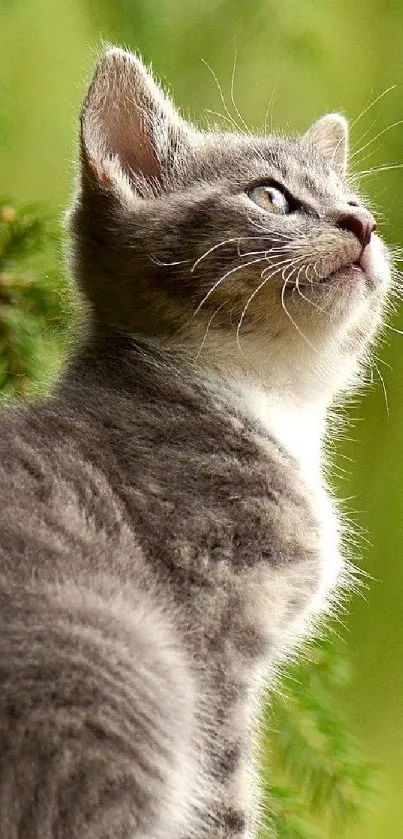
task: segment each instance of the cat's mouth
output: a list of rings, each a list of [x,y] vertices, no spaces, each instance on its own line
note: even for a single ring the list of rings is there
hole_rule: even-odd
[[[364,282],[368,287],[373,289],[379,286],[387,286],[390,280],[390,269],[388,259],[386,258],[385,249],[380,239],[376,234],[372,234],[369,244],[364,248],[358,258],[350,261],[331,272],[321,280],[321,284],[330,284],[338,281],[342,284],[346,282]]]
[[[377,236],[373,234],[370,243],[364,247],[359,255],[355,254],[353,259],[339,262],[338,267],[322,273],[316,271],[314,277],[309,275],[308,270],[304,278],[299,281],[300,286],[304,285],[306,289],[329,287],[336,284],[341,289],[344,285],[351,287],[355,283],[363,283],[372,288],[389,281],[389,268],[382,244]]]
[[[313,292],[318,289],[334,285],[340,285],[350,282],[354,282],[367,281],[369,278],[367,273],[363,267],[360,260],[346,263],[332,270],[327,273],[321,274],[317,271],[312,275],[308,266],[304,276],[299,275],[297,283],[289,283],[283,290],[293,293],[295,288]]]
[[[338,269],[319,279],[319,284],[321,285],[340,280],[346,280],[351,278],[362,279],[366,277],[366,273],[361,264],[360,260],[348,264]]]

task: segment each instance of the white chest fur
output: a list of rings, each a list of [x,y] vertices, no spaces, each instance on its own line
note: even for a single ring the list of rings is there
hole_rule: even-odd
[[[299,465],[301,476],[314,500],[315,513],[320,529],[322,564],[322,577],[315,597],[310,604],[310,612],[312,616],[321,612],[331,603],[332,595],[342,575],[342,563],[340,551],[340,526],[334,502],[325,484],[322,474],[322,451],[324,428],[324,408],[320,406],[306,408],[288,396],[274,397],[257,386],[250,385],[244,381],[234,386],[232,399],[237,411],[259,425],[270,437],[274,437]]]

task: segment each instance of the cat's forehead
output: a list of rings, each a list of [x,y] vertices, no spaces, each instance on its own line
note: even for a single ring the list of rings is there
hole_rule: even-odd
[[[200,155],[203,169],[207,176],[210,171],[212,176],[233,179],[235,184],[241,186],[246,183],[265,178],[277,180],[290,190],[301,196],[312,197],[318,200],[343,198],[349,190],[347,185],[341,178],[328,159],[311,145],[300,138],[293,139],[276,135],[272,135],[265,137],[241,136],[229,134],[211,134],[205,136],[200,148]]]

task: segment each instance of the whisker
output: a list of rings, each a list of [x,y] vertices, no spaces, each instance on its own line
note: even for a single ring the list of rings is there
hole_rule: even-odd
[[[384,327],[397,334],[402,335],[403,335],[403,330],[397,329],[396,327],[392,327],[392,326],[386,323],[384,323],[383,326]]]
[[[295,289],[301,298],[310,304],[314,308],[330,317],[330,313],[326,310],[319,306],[318,304],[306,297],[301,290],[299,283],[299,278],[301,273],[305,266],[303,264],[299,270],[295,282]],[[317,277],[318,273],[316,269],[316,261],[315,264],[312,266],[312,264],[308,265],[308,268],[313,267]]]
[[[240,250],[237,246],[237,254],[239,258],[245,258],[250,256],[265,255],[278,252],[282,253],[285,249],[281,247],[267,248],[255,251],[247,251],[243,253]]]
[[[296,279],[295,284],[296,289],[299,284],[299,279],[301,274],[305,267],[305,266],[303,263],[299,268]]]
[[[245,316],[250,304],[254,298],[259,292],[269,279],[277,273],[278,268],[282,265],[284,261],[274,266],[274,268],[272,265],[269,274],[266,274],[266,268],[261,274],[262,282],[258,286],[253,292],[248,299],[241,314],[237,327],[236,334],[236,338],[239,350],[243,355],[243,352],[240,343],[240,332]],[[285,262],[286,262],[286,266],[294,262],[288,258]]]
[[[363,109],[358,115],[350,124],[350,131],[368,111],[373,108],[375,104],[379,101],[386,95],[398,86],[395,84],[385,90],[377,96],[370,102],[368,106]],[[366,146],[362,146],[352,154],[350,152],[349,158],[350,160],[355,156],[361,152]],[[342,141],[341,137],[334,150],[333,154],[333,158],[339,147]],[[368,133],[370,129],[366,129],[368,130],[361,137],[359,142],[361,142]],[[367,144],[368,146],[371,142],[372,144],[372,140]]]
[[[380,380],[382,386],[385,404],[388,420],[390,419],[389,403],[384,379],[374,358],[372,358],[372,363],[374,366]]]
[[[305,274],[307,279],[311,286],[313,285],[313,281],[310,276],[309,272],[311,268],[313,268],[313,264],[311,263],[309,263],[306,268]],[[314,270],[314,279],[315,277],[315,269],[312,270]],[[316,273],[316,278],[318,275],[316,271]]]
[[[249,223],[253,225],[257,229],[263,231],[266,235],[271,237],[276,236],[280,237],[284,240],[289,241],[289,236],[287,236],[278,231],[275,231],[265,226],[261,225],[249,216],[248,217]],[[294,239],[303,239],[304,235],[296,231],[292,234]]]
[[[211,287],[200,303],[198,305],[193,314],[196,315],[200,310],[206,301],[218,286],[226,279],[238,271],[265,260],[267,261],[267,256],[262,256],[262,257],[252,260],[248,263],[244,263],[233,268],[228,271],[217,280]]]
[[[248,236],[242,237],[236,236],[238,237],[229,238],[221,241],[217,243],[204,252],[194,263],[191,269],[192,274],[196,268],[201,262],[203,260],[212,253],[219,248],[224,246],[228,244],[239,243],[242,241],[254,241],[258,240],[261,241],[262,237],[260,236]],[[265,252],[268,252],[273,249],[268,248]]]
[[[398,120],[388,126],[372,138],[359,149],[354,152],[354,153],[350,155],[350,160],[354,159],[357,155],[367,148],[380,137],[392,129],[402,124],[403,124],[403,120]]]
[[[360,153],[361,149],[361,144],[368,135],[373,131],[378,120],[378,116],[376,119],[372,121],[370,125],[360,137],[358,141],[351,145],[349,151],[349,156],[354,152]],[[362,159],[366,159],[375,152],[371,151]]]
[[[234,37],[234,59],[231,80],[230,92],[231,100],[233,107],[239,119],[247,134],[251,134],[251,132],[243,118],[235,102],[234,95],[235,72],[236,70],[237,54],[235,36]]]
[[[358,158],[354,160],[354,168],[355,166],[354,172],[351,173],[354,175],[360,172],[360,168],[365,162],[365,161],[369,160],[374,157],[375,154],[377,154],[378,150],[375,146],[374,148],[368,150],[365,154]],[[361,150],[357,150],[357,154],[359,154]]]
[[[205,108],[204,110],[204,114],[218,117],[230,125],[232,130],[234,130],[234,121],[226,115],[218,111],[209,108]],[[209,125],[208,121],[207,120],[207,125]]]
[[[284,269],[282,270],[284,271],[287,266],[288,262],[290,265],[293,265],[298,261],[305,258],[306,254],[301,254],[300,256],[292,258],[291,257],[286,260],[285,259],[286,264]],[[267,271],[271,272],[271,266],[267,266],[269,267],[265,269],[262,272],[262,278],[264,275]],[[281,263],[277,266],[275,267],[280,267]],[[282,271],[282,275],[283,277],[283,273]]]
[[[354,174],[359,178],[365,177],[370,175],[397,169],[403,168],[403,163],[395,163],[391,164],[388,164],[370,169],[360,171]]]
[[[283,281],[285,278],[285,272],[287,269],[287,267],[291,267],[293,266],[302,259],[303,259],[307,258],[305,254],[303,254],[298,257],[295,258],[291,261],[289,266],[285,266],[282,271],[281,274]],[[288,275],[289,277],[292,275],[293,271]]]
[[[290,313],[285,304],[284,296],[287,285],[293,273],[297,269],[293,268],[290,274],[285,279],[282,289],[281,296],[281,304],[284,311],[287,316],[297,331],[312,350],[317,351],[316,349],[302,331]]]
[[[166,267],[182,265],[190,262],[190,260],[189,259],[185,260],[166,262],[160,260],[152,254],[149,255],[151,261],[155,264],[161,267]]]
[[[390,92],[396,89],[397,85],[393,84],[378,95],[370,103],[367,107],[362,110],[356,118],[352,121],[350,125],[350,129],[354,127],[360,119],[382,99],[386,95]]]
[[[222,88],[214,71],[205,59],[202,59],[202,62],[207,68],[211,74],[216,84],[225,113],[228,119],[236,130],[241,133],[244,133],[243,128],[237,124],[236,120],[232,116],[227,107],[223,93]]]
[[[273,121],[274,103],[275,95],[276,95],[279,82],[278,78],[273,87],[267,107],[265,112],[264,127],[264,136],[266,137],[268,136],[267,127],[268,117],[270,111],[270,134],[274,133],[273,132]]]
[[[227,300],[220,304],[220,306],[214,311],[209,320],[202,340],[197,353],[195,357],[195,361],[199,358],[206,341],[208,335],[209,329],[213,320],[218,313],[223,307],[225,305],[229,302],[228,298]]]

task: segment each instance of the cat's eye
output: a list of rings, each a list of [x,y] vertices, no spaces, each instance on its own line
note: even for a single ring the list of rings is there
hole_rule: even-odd
[[[270,185],[259,185],[254,187],[247,193],[250,200],[251,200],[263,209],[269,212],[280,214],[285,214],[290,212],[290,205],[284,193],[279,189]]]

